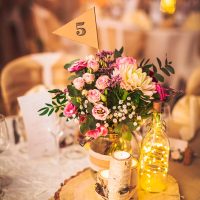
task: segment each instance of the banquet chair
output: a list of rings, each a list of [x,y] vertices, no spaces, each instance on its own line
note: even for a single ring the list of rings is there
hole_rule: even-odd
[[[77,58],[73,55],[65,55],[63,54],[59,60],[52,66],[52,84],[55,86],[60,88],[61,89],[66,87],[66,85],[70,84],[71,81],[68,79],[72,74],[65,69],[64,70],[64,65],[72,61],[73,60],[74,60]]]
[[[198,68],[194,69],[187,82],[186,89],[186,94],[191,95],[200,96],[200,78],[199,80],[200,74],[200,67],[196,67]]]
[[[2,94],[6,112],[7,115],[16,115],[18,112],[18,108],[17,97],[24,95],[26,91],[30,90],[33,86],[37,85],[42,83],[42,66],[32,60],[30,56],[25,56],[14,60],[9,63],[3,68],[1,76],[1,84]]]

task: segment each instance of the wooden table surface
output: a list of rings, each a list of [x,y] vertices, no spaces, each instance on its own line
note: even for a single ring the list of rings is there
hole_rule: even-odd
[[[170,161],[169,170],[169,174],[170,174],[174,177],[175,177],[179,184],[180,192],[180,194],[184,196],[184,200],[200,200],[200,132],[199,130],[194,139],[193,137],[193,140],[189,142],[189,145],[194,152],[199,156],[197,157],[195,157],[192,164],[189,166],[184,166],[183,163],[173,162],[175,161]]]

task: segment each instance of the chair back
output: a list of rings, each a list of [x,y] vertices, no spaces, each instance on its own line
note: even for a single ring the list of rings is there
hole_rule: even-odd
[[[191,95],[193,95],[200,96],[200,67],[196,67],[198,68],[194,69],[187,82],[186,90],[186,94]]]
[[[72,75],[68,70],[66,70],[64,69],[64,65],[71,62],[72,61],[76,59],[77,58],[73,55],[63,55],[52,67],[52,84],[56,86],[57,87],[61,88],[65,88],[67,85],[71,83],[71,81],[67,79]]]
[[[3,99],[5,106],[7,116],[8,115],[16,115],[18,111],[18,108],[17,97],[24,95],[26,91],[30,90],[33,86],[37,85],[42,83],[42,68],[39,64],[32,60],[30,56],[25,56],[14,60],[7,64],[2,71],[1,78],[1,86]]]

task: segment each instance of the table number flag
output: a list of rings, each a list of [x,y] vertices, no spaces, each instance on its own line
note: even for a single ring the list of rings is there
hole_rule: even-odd
[[[53,33],[70,39],[77,42],[82,43],[95,48],[98,49],[99,49],[98,41],[98,37],[96,20],[95,7],[90,9],[81,15],[69,22],[63,26],[54,31]]]

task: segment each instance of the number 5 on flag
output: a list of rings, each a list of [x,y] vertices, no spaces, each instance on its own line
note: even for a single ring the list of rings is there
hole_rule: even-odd
[[[63,26],[54,31],[53,33],[59,35],[59,36],[63,36],[77,42],[82,43],[95,48],[99,49],[97,32],[96,17],[95,12],[95,8],[91,8],[93,9],[90,9],[78,17],[69,22]]]

